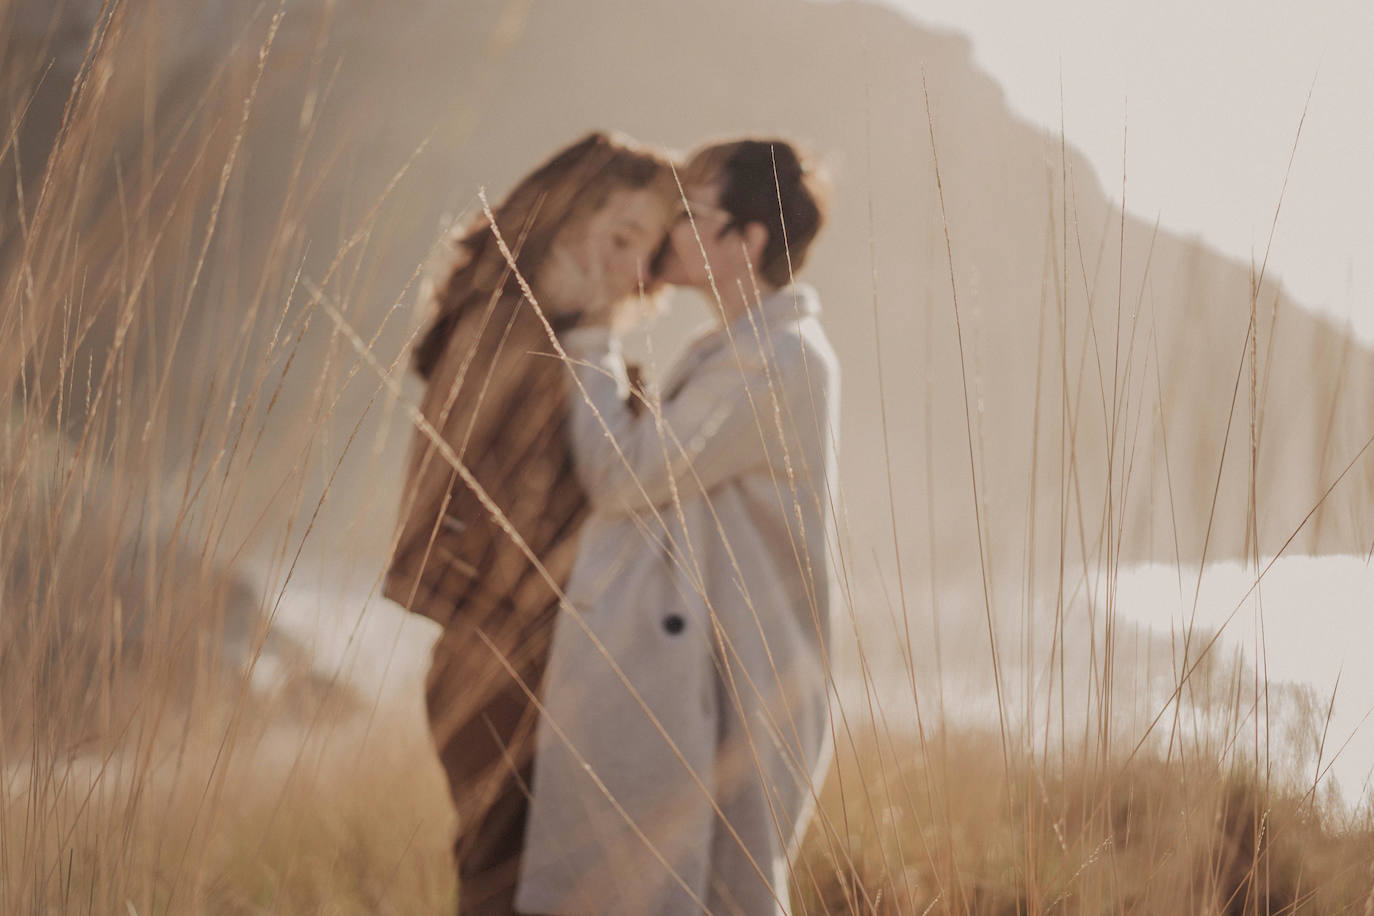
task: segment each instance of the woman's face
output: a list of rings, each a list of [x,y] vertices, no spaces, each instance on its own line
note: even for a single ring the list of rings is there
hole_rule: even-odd
[[[649,189],[622,189],[611,192],[604,204],[582,223],[568,227],[556,236],[548,262],[540,273],[541,294],[558,309],[601,310],[653,284],[648,265],[666,236],[670,208],[660,195]]]

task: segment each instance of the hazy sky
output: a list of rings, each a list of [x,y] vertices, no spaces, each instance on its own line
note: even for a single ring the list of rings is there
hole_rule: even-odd
[[[1374,3],[1369,0],[1311,0],[1303,5],[1283,0],[1154,0],[1150,3],[1055,0],[1032,4],[1002,0],[881,0],[930,25],[958,30],[971,37],[976,61],[1001,83],[1015,112],[1057,131],[1060,120],[1060,71],[1063,76],[1063,119],[1068,140],[1087,155],[1110,194],[1121,195],[1123,130],[1126,126],[1126,206],[1132,213],[1186,235],[1194,234],[1228,255],[1261,261],[1308,92],[1312,93],[1273,242],[1268,267],[1299,302],[1352,321],[1363,338],[1374,343]]]

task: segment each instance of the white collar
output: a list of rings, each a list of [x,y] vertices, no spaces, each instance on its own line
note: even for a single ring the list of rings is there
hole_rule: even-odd
[[[819,297],[814,288],[808,284],[798,282],[778,289],[765,296],[756,304],[751,304],[748,310],[733,320],[728,327],[730,337],[741,333],[753,336],[751,321],[758,324],[760,334],[774,324],[818,315],[820,311]],[[713,337],[725,331],[726,327],[714,321],[704,329],[698,337],[698,341]]]
[[[679,389],[686,375],[728,338],[751,341],[755,340],[756,327],[759,336],[787,322],[820,314],[819,296],[809,284],[795,283],[774,291],[733,321],[728,327],[715,322],[704,327],[696,336],[665,379],[663,390],[669,398]]]

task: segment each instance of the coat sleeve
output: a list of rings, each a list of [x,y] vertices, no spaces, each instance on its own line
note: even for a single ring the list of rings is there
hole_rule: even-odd
[[[797,410],[805,398],[805,375],[794,370],[795,362],[782,350],[769,365],[752,349],[709,361],[695,371],[669,401],[634,412],[625,398],[627,385],[624,362],[614,338],[602,328],[581,328],[560,337],[579,383],[572,386],[569,431],[577,474],[596,510],[617,513],[671,505],[675,499],[707,491],[735,475],[772,468],[784,475],[787,458],[778,423],[787,410],[776,410],[784,399],[791,399]]]

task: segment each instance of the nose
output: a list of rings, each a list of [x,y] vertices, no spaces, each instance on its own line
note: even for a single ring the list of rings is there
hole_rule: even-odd
[[[695,229],[690,222],[684,221],[676,227],[671,235],[671,244],[677,257],[685,264],[699,264],[704,260],[703,245],[709,245],[710,237],[707,233],[707,227],[699,223]]]
[[[675,224],[669,234],[670,244],[680,255],[687,251],[695,251],[697,247],[697,234],[691,222],[684,217]]]

